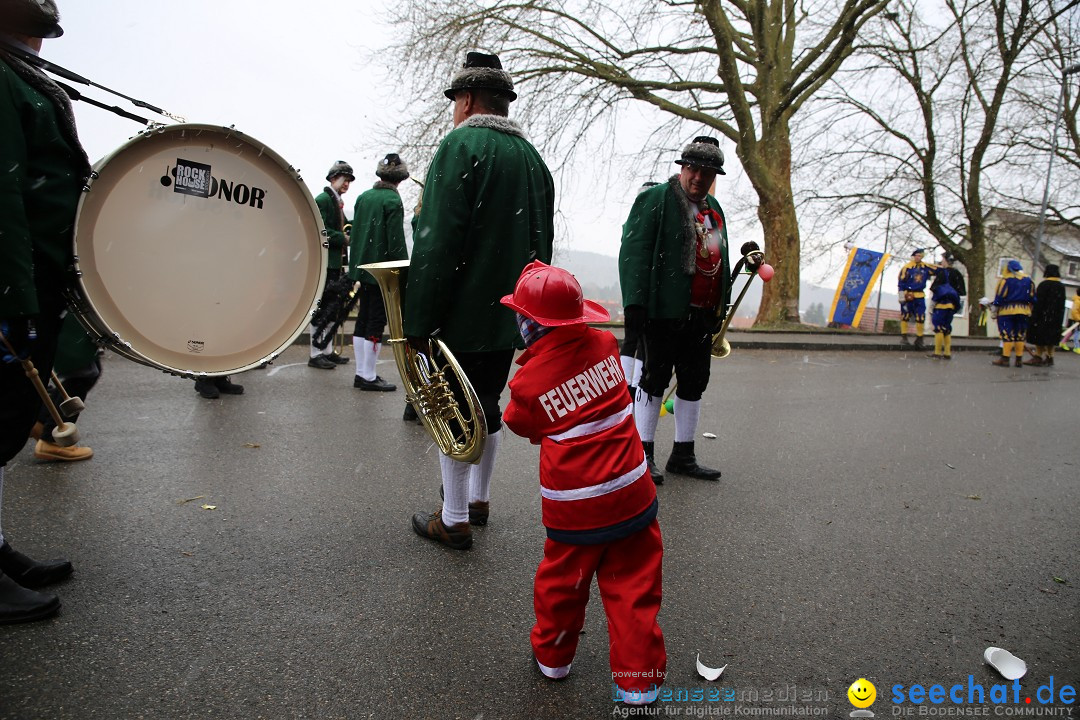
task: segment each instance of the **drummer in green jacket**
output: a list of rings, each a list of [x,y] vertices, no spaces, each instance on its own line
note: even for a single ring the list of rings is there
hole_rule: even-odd
[[[387,323],[386,311],[378,284],[373,275],[358,268],[364,264],[409,259],[404,230],[404,209],[397,185],[409,177],[408,166],[397,153],[390,153],[378,162],[375,172],[379,180],[356,199],[350,236],[349,276],[352,281],[361,283],[353,341],[356,365],[353,387],[368,391],[394,391],[396,387],[376,374],[376,364],[381,348],[381,338]]]
[[[0,502],[2,497],[5,466],[25,445],[42,403],[19,361],[30,358],[42,378],[50,376],[65,306],[63,291],[73,283],[73,232],[80,195],[91,168],[77,136],[72,109],[67,94],[35,65],[44,39],[62,36],[57,7],[52,0],[7,0],[0,15],[0,330],[7,342],[0,345]],[[73,571],[68,561],[37,562],[14,550],[0,527],[0,625],[37,620],[56,614],[61,603],[55,594],[36,590],[67,578]]]
[[[426,176],[423,206],[417,223],[403,310],[404,333],[416,347],[436,332],[456,356],[479,396],[488,431],[484,452],[477,466],[440,456],[444,499],[441,511],[415,514],[412,523],[415,533],[461,550],[472,544],[470,522],[478,525],[487,523],[491,474],[502,435],[500,397],[507,380],[515,348],[523,346],[514,313],[500,303],[501,297],[512,292],[523,267],[535,258],[550,263],[554,231],[554,184],[549,170],[518,123],[508,118],[509,104],[517,98],[511,78],[497,56],[472,52],[444,94],[453,101],[454,128],[439,145]]]
[[[678,385],[674,403],[675,441],[666,471],[708,480],[719,480],[721,472],[697,463],[694,444],[701,398],[709,382],[712,338],[731,296],[727,227],[721,207],[709,191],[717,174],[724,174],[722,152],[715,137],[695,137],[676,162],[682,170],[665,183],[639,193],[624,225],[619,264],[626,328],[643,333],[645,362],[633,410],[654,482],[661,484],[664,477],[654,462],[654,437],[663,396],[674,372]]]

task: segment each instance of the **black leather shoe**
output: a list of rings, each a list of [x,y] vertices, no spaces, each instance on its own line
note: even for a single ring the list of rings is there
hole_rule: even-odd
[[[214,378],[213,382],[215,386],[220,393],[235,395],[243,394],[245,388],[241,385],[237,384],[231,382],[228,376]]]
[[[654,461],[654,442],[642,442],[644,449],[649,473],[655,485],[662,485],[664,481],[664,476]]]
[[[44,619],[56,614],[60,607],[60,599],[53,593],[41,593],[24,587],[5,575],[0,573],[0,625],[28,622]]]
[[[208,399],[216,399],[220,397],[220,393],[213,380],[213,379],[195,380],[195,391],[202,397]]]
[[[916,350],[920,350],[924,349],[924,340],[923,336],[917,336],[912,346],[912,348]]]
[[[308,366],[320,369],[335,369],[338,365],[326,357],[327,356],[320,355],[309,359]]]
[[[418,415],[412,404],[407,402],[404,410],[402,419],[406,422],[412,422],[418,424],[422,424]]]
[[[370,381],[366,380],[356,375],[353,386],[356,388],[367,391],[380,391],[387,392],[396,390],[396,385],[387,382],[377,375],[374,381]]]
[[[38,562],[14,550],[9,543],[5,542],[0,548],[0,573],[4,574],[20,585],[27,588],[36,588],[55,583],[65,579],[73,573],[73,565],[67,560],[55,560],[47,562]]]
[[[349,358],[340,354],[336,352],[333,352],[326,356],[336,364],[341,365],[349,363]]]
[[[668,472],[705,480],[716,481],[721,478],[721,471],[698,464],[695,455],[693,442],[676,442],[665,468]]]

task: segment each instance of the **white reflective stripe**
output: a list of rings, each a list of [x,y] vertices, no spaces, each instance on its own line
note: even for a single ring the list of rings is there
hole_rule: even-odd
[[[631,471],[613,479],[600,484],[571,490],[554,490],[541,486],[541,493],[544,498],[557,501],[569,501],[593,498],[616,491],[636,481],[648,471],[647,461],[643,460],[641,464]]]
[[[562,433],[546,436],[551,440],[558,442],[564,440],[583,436],[599,432],[608,429],[617,425],[631,415],[632,411],[632,402],[622,410],[605,418],[598,420],[578,425]]]

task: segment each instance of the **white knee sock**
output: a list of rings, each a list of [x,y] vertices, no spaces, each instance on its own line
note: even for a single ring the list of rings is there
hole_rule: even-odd
[[[4,467],[0,466],[0,519],[2,519],[2,506],[3,484]],[[4,539],[2,529],[2,522],[0,522],[0,545],[4,544]]]
[[[633,359],[633,373],[626,376],[629,386],[636,387],[638,386],[642,375],[643,367],[643,361],[639,359]]]
[[[355,373],[357,377],[361,377],[364,362],[366,343],[365,339],[361,337],[353,336],[353,344],[355,363]]]
[[[372,342],[369,338],[366,341],[367,351],[365,373],[365,379],[371,381],[375,380],[377,376],[377,371],[376,367],[379,353],[381,349],[381,342]]]
[[[620,361],[623,373],[628,385],[632,386],[635,384],[631,381],[633,377],[634,359],[632,356],[624,355],[620,355]]]
[[[470,466],[469,477],[469,502],[488,502],[490,494],[490,485],[496,458],[502,435],[500,430],[487,436],[482,456],[478,464]]]
[[[635,421],[642,442],[653,442],[660,414],[663,396],[651,396],[639,387],[634,404]]]
[[[700,401],[689,401],[676,397],[674,401],[675,431],[675,442],[690,442],[694,441],[700,413]]]
[[[445,525],[449,526],[468,521],[468,501],[470,464],[453,460],[440,453],[439,459],[442,478],[444,498],[442,508],[442,518]]]

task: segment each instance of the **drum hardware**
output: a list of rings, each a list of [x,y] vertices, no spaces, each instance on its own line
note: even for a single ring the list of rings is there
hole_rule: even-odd
[[[412,405],[425,429],[434,440],[443,454],[458,462],[478,463],[482,455],[487,434],[486,423],[479,399],[468,378],[446,345],[436,337],[428,340],[427,352],[418,352],[404,336],[401,309],[401,272],[409,267],[409,260],[372,263],[358,266],[371,274],[377,282],[385,305],[389,334],[388,343],[392,349],[406,395],[406,401]],[[456,377],[467,407],[462,409],[449,386],[447,373]],[[437,357],[444,359],[440,367]]]
[[[0,331],[0,340],[14,358],[18,359],[26,375],[32,383],[42,402],[48,411],[55,425],[52,434],[55,444],[64,447],[69,447],[75,445],[79,439],[78,431],[74,423],[70,423],[64,420],[42,382],[38,371],[29,358],[20,358],[18,354],[5,336]]]

